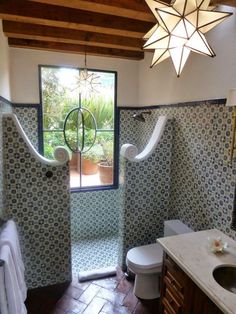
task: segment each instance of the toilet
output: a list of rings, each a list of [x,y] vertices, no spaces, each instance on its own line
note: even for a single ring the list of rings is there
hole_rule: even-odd
[[[162,247],[157,243],[152,244],[133,248],[128,251],[126,258],[126,263],[128,268],[131,272],[135,274],[134,294],[139,298],[144,299],[154,299],[160,296],[159,284],[160,285],[159,279],[161,274],[162,269],[163,251]],[[187,233],[193,232],[194,231],[179,220],[169,220],[164,222],[164,236],[170,236]]]

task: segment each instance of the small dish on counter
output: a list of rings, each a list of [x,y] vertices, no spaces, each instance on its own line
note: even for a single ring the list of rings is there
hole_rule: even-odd
[[[208,247],[211,252],[216,253],[224,253],[224,251],[228,246],[227,242],[224,242],[221,237],[211,238],[213,237],[209,237],[207,238],[208,240]]]

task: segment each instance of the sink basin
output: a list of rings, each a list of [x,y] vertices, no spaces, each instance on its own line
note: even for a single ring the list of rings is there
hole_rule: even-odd
[[[225,265],[217,268],[213,270],[213,276],[217,283],[225,289],[231,292],[236,294],[236,266]]]

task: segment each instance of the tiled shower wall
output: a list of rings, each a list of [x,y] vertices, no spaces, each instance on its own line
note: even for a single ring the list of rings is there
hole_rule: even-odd
[[[118,225],[121,208],[121,203],[120,190],[95,191],[93,192],[75,193],[71,193],[71,238],[72,242],[77,242],[86,239],[101,238],[109,236],[118,236],[119,225]],[[36,149],[38,149],[38,111],[36,105],[22,105],[14,105],[14,111],[18,118],[25,132]]]
[[[2,114],[5,112],[11,112],[12,109],[10,105],[2,99],[2,101],[0,98],[0,218],[3,217],[4,213],[4,195],[3,191],[4,187],[3,180],[3,142],[3,137],[2,120]]]
[[[77,193],[71,194],[71,230],[72,242],[76,242],[87,239],[90,239],[117,236],[118,238],[119,223],[119,219],[121,208],[121,193],[119,189],[115,190],[109,190],[89,192]]]
[[[118,212],[124,224],[119,227],[122,243],[124,247],[123,256],[129,247],[152,241],[163,234],[163,219],[179,218],[195,230],[199,230],[207,228],[218,228],[236,239],[236,234],[230,228],[233,207],[234,191],[236,175],[235,163],[231,164],[229,160],[229,149],[231,138],[232,108],[225,107],[224,101],[216,101],[174,105],[170,107],[159,107],[151,110],[151,116],[146,116],[147,123],[143,123],[133,120],[132,116],[135,110],[120,109],[120,145],[127,142],[138,145],[139,151],[143,148],[151,134],[154,126],[159,115],[168,115],[169,122],[160,146],[152,156],[146,161],[136,164],[121,160],[120,164],[124,167],[124,182],[119,190],[109,191],[78,193],[72,194],[72,220],[73,232],[72,236],[76,239],[81,236],[87,236],[89,231],[96,236],[106,233],[117,233],[118,223]],[[93,210],[96,205],[101,203],[101,215],[96,215]],[[90,220],[85,222],[82,214],[88,210]],[[76,225],[83,230],[83,234],[77,232]],[[24,126],[24,113],[21,122]]]
[[[122,186],[123,194],[123,203],[122,207],[120,237],[121,243],[120,262],[124,269],[126,253],[129,249],[133,247],[155,242],[156,238],[163,235],[164,220],[168,218],[168,214],[170,194],[171,155],[172,137],[172,121],[168,121],[162,138],[155,152],[147,159],[138,163],[134,162],[130,162],[123,159],[121,162],[123,175],[123,182]],[[156,123],[157,117],[153,114],[147,118],[145,123],[134,120],[132,117],[135,111],[131,110],[121,110],[120,115],[120,126],[121,132],[120,137],[121,143],[128,143],[136,145],[140,153],[146,145],[152,133]]]
[[[236,233],[230,227],[232,221],[232,217],[236,176],[236,165],[234,160],[231,164],[229,156],[232,134],[231,130],[232,120],[232,108],[226,107],[223,100],[222,102],[213,101],[212,103],[208,103],[192,107],[184,107],[166,110],[174,119],[173,128],[173,142],[171,178],[171,182],[170,217],[177,217],[187,224],[195,230],[214,228],[220,229],[225,233],[236,239]]]
[[[13,105],[13,112],[15,113],[27,136],[36,150],[38,150],[38,111],[37,107],[38,105],[30,106],[32,105],[25,105],[21,104],[20,106],[18,105]]]
[[[157,151],[161,148],[161,144],[152,157],[160,159],[155,163],[149,158],[149,164],[155,177],[149,175],[149,179],[145,182],[147,170],[142,164],[126,163],[124,191],[124,219],[128,220],[124,224],[124,254],[129,247],[140,242],[144,226],[152,225],[153,218],[156,222],[162,223],[164,218],[173,219],[178,218],[195,230],[199,230],[211,228],[217,228],[236,239],[236,233],[230,227],[232,219],[236,173],[235,160],[231,163],[229,157],[229,150],[231,141],[232,109],[225,106],[225,100],[217,100],[213,101],[179,104],[168,107],[161,107],[151,110],[152,114],[150,117],[146,116],[147,123],[143,124],[139,123],[140,131],[138,136],[141,147],[145,140],[149,137],[159,115],[168,115],[173,130],[164,136],[163,141],[170,144],[172,135],[171,167],[169,173],[169,153],[167,144],[164,155],[165,159],[161,160],[163,155]],[[162,198],[163,206],[153,212],[146,211],[148,196],[146,200],[143,198],[155,188],[156,197],[155,202],[150,205],[153,209]],[[161,226],[155,230],[155,236],[160,236]],[[168,193],[168,182],[163,178],[170,178],[170,189]],[[152,185],[147,190],[147,184],[152,181]],[[130,128],[130,121],[125,119]],[[147,243],[148,238],[143,237]],[[169,203],[165,200],[169,198]]]
[[[69,187],[69,165],[54,166],[42,164],[31,152],[21,136],[18,132],[12,118],[4,118],[3,123],[3,130],[4,138],[3,143],[5,192],[6,204],[6,217],[14,219],[17,224],[19,229],[22,247],[27,287],[32,288],[60,283],[71,280],[71,257],[70,250],[71,246],[70,233],[70,210]]]

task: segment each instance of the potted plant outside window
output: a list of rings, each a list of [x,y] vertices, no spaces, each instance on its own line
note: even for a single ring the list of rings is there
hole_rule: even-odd
[[[102,160],[98,163],[98,167],[100,180],[102,184],[106,184],[108,185],[113,183],[113,142],[111,141],[106,142],[102,141],[101,140],[100,144],[102,148],[103,154]]]
[[[91,149],[82,155],[82,174],[87,175],[92,175],[97,173],[98,171],[98,163],[102,158],[102,151],[100,145],[94,145]],[[86,152],[86,147],[85,150]]]

